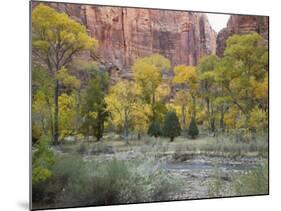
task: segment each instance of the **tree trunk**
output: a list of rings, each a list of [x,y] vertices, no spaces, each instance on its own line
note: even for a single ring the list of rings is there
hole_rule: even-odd
[[[99,123],[100,127],[99,125],[99,141],[103,141],[102,137],[103,139],[104,127],[104,121],[102,118],[101,121]]]
[[[48,134],[48,130],[45,126],[44,120],[42,117],[41,122],[41,123],[44,135],[47,135]]]
[[[182,105],[182,120],[183,128],[186,128],[186,124],[185,117],[186,116],[185,111],[185,107],[186,106]]]
[[[211,102],[210,101],[210,105],[209,103],[211,109],[210,110],[210,120],[211,132],[215,132],[216,131],[215,120],[213,106]]]
[[[128,143],[128,120],[127,113],[128,112],[124,111],[124,135],[126,143],[127,145]]]
[[[127,125],[124,129],[124,135],[126,143],[127,145],[129,143],[128,138],[128,130]]]
[[[174,137],[170,137],[170,142],[173,142],[174,141]]]
[[[46,102],[47,104],[48,110],[50,117],[49,116],[50,120],[50,127],[52,140],[54,137],[54,130],[53,125],[54,127],[53,120],[53,116],[51,107],[51,103],[49,101],[48,97],[45,97]]]
[[[209,98],[207,98],[205,99],[206,103],[207,111],[208,125],[208,129],[210,135],[211,127],[211,119],[210,115],[211,117],[210,112],[210,103]]]
[[[55,103],[54,114],[54,142],[55,145],[58,144],[59,131],[57,130],[59,130],[58,125],[59,127],[58,117],[58,113],[59,107],[58,103],[59,89],[59,84],[58,80],[56,80],[55,85],[54,102]]]
[[[80,121],[80,98],[81,86],[77,91],[77,97],[76,101],[77,99],[76,106],[76,121],[75,129],[76,131],[74,132],[78,133],[79,129]]]
[[[210,121],[211,125],[211,132],[215,132],[216,128],[215,127],[215,118],[212,117]]]
[[[194,119],[196,119],[196,98],[193,94],[192,98],[193,104],[193,109],[192,114]]]
[[[155,94],[153,91],[152,98],[152,116],[153,114],[152,120],[155,121],[156,119],[155,103]]]
[[[248,129],[249,127],[249,125],[250,115],[248,111],[246,114],[245,112],[245,118],[246,116],[245,123],[245,128]]]
[[[224,132],[224,128],[225,130],[224,125],[224,111],[222,106],[221,110],[220,123],[220,127],[222,131],[223,132]]]

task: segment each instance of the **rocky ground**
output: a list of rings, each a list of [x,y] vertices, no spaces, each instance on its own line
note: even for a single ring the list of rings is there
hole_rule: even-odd
[[[220,156],[214,156],[194,155],[184,161],[175,160],[175,157],[172,152],[156,156],[156,159],[162,163],[162,167],[167,171],[167,173],[176,178],[182,178],[184,182],[184,189],[177,194],[170,197],[175,200],[189,199],[208,198],[214,196],[232,196],[233,194],[231,187],[234,178],[244,172],[255,168],[264,162],[265,158],[253,157],[243,157],[231,158]],[[125,160],[133,159],[140,156],[139,152],[133,151],[121,152],[86,156],[85,159],[94,159],[103,161],[112,159]],[[223,187],[223,190],[218,193],[210,193],[211,185],[215,183],[218,179]],[[143,156],[155,156],[155,154],[148,153]]]
[[[224,190],[216,196],[232,196],[231,185],[234,177],[246,171],[252,169],[256,167],[264,161],[263,159],[255,158],[254,157],[248,158],[231,158],[215,157],[199,156],[183,162],[176,162],[172,161],[167,163],[166,167],[167,171],[173,175],[177,176],[181,176],[185,182],[185,186],[184,191],[175,197],[175,199],[188,199],[205,198],[209,198],[212,194],[210,190],[212,184],[214,184],[218,179],[224,188]]]
[[[235,195],[231,189],[235,177],[247,171],[255,168],[266,161],[267,157],[255,156],[227,156],[223,154],[215,153],[190,152],[184,151],[177,152],[177,150],[182,143],[179,139],[177,143],[172,143],[166,142],[158,144],[153,144],[137,143],[126,145],[122,142],[105,142],[97,144],[90,143],[89,145],[86,145],[82,155],[85,160],[91,160],[93,159],[98,162],[115,159],[124,161],[138,159],[153,159],[157,162],[161,163],[161,167],[169,174],[173,177],[180,178],[184,181],[183,186],[183,190],[172,196],[171,199],[177,200],[217,197],[224,196],[231,196]],[[65,153],[63,149],[56,149],[60,153]],[[222,189],[218,191],[216,188]],[[214,188],[211,187],[215,184]]]

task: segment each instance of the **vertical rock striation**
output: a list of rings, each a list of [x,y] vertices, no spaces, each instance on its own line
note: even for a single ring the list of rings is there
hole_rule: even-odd
[[[236,34],[245,34],[253,32],[259,33],[267,42],[268,40],[269,21],[268,17],[264,16],[260,16],[240,15],[231,15],[228,21],[227,26],[227,27],[223,29],[218,33],[217,38],[217,43],[216,54],[219,56],[223,56],[224,49],[226,48],[226,41],[231,35]]]
[[[101,6],[56,3],[46,3],[60,12],[64,12],[82,24],[86,26],[90,35],[96,38],[99,42],[98,57],[106,63],[118,67],[123,72],[128,72],[130,67],[136,58],[147,56],[154,53],[159,53],[169,58],[173,66],[181,64],[190,65],[196,65],[201,57],[205,55],[214,54],[216,49],[216,33],[211,27],[205,14],[192,12],[148,9]],[[39,4],[33,3],[33,8]]]

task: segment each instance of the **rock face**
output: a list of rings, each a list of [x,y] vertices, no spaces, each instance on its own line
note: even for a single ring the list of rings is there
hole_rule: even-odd
[[[148,9],[129,8],[97,6],[93,5],[64,4],[60,3],[48,3],[48,5],[58,10],[66,13],[73,18],[86,26],[90,35],[96,38],[99,42],[98,56],[107,63],[114,65],[123,71],[128,72],[132,64],[136,58],[147,56],[154,53],[159,53],[169,58],[173,66],[181,64],[190,65],[196,65],[201,56],[215,53],[216,47],[216,33],[211,27],[205,14],[182,11],[175,11]],[[34,8],[39,3],[32,3]]]
[[[226,48],[226,41],[231,35],[236,34],[245,34],[253,32],[257,32],[258,33],[267,41],[268,41],[269,19],[268,17],[264,16],[259,16],[239,15],[231,15],[229,21],[228,19],[227,27],[221,30],[218,34],[217,39],[217,43],[216,54],[219,56],[223,56],[224,49]]]

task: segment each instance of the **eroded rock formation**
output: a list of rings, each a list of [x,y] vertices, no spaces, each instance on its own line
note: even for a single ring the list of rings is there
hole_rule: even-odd
[[[218,34],[217,39],[217,43],[216,54],[219,56],[223,56],[224,49],[226,48],[226,41],[231,35],[236,34],[245,34],[253,32],[257,32],[258,33],[267,41],[268,41],[268,32],[269,24],[268,17],[264,16],[260,16],[240,15],[231,15],[228,21],[227,26],[227,27],[221,30]]]
[[[58,3],[48,3],[48,5],[58,10],[66,13],[76,20],[85,25],[90,35],[96,38],[99,42],[99,48],[98,53],[101,60],[116,66],[121,70],[125,72],[129,71],[130,67],[136,58],[146,56],[154,53],[158,53],[162,54],[171,60],[172,66],[181,64],[190,65],[196,65],[201,56],[215,53],[216,47],[216,33],[211,27],[205,14],[182,11],[177,11],[146,9],[111,7],[104,7],[92,5],[66,4]],[[32,3],[34,8],[39,3]]]

